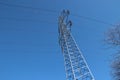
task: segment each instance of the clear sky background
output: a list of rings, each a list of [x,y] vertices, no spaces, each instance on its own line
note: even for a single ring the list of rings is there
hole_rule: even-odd
[[[119,11],[120,5],[120,0],[0,0],[0,80],[66,80],[65,73],[63,58],[60,47],[59,48],[58,41],[58,22],[57,20],[60,12],[64,9],[69,9],[71,13],[70,18],[73,22],[72,33],[77,43],[88,63],[92,72],[95,77],[96,80],[110,80],[112,79],[110,73],[110,65],[111,55],[115,52],[111,49],[108,49],[104,43],[104,33],[108,28],[113,27],[108,23],[113,24],[118,24],[120,20],[120,9]],[[89,17],[95,19],[99,20],[104,21],[109,24],[104,24],[100,22],[94,21],[91,19],[85,19],[82,17],[76,17],[71,14],[73,14]],[[14,5],[22,5],[23,7],[17,6]],[[25,7],[24,6],[31,6],[31,8]]]

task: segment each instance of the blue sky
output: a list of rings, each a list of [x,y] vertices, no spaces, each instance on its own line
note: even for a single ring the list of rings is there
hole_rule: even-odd
[[[96,80],[110,80],[112,79],[110,73],[110,65],[111,55],[115,52],[111,49],[107,49],[105,44],[104,43],[104,32],[108,30],[107,29],[111,27],[111,25],[101,23],[90,20],[85,19],[78,17],[72,16],[72,14],[75,14],[92,18],[104,21],[108,23],[114,24],[118,24],[120,20],[120,15],[119,17],[120,12],[119,10],[120,4],[119,6],[120,1],[118,0],[64,0],[9,0],[1,0],[0,2],[11,4],[27,6],[35,7],[40,9],[34,9],[12,6],[7,6],[0,4],[0,80],[65,80],[65,74],[63,58],[60,47],[59,48],[58,41],[58,27],[57,20],[60,12],[64,9],[69,9],[71,13],[70,18],[73,22],[72,33],[77,43],[88,63],[92,72],[95,77]],[[53,10],[53,12],[52,12],[48,10]]]

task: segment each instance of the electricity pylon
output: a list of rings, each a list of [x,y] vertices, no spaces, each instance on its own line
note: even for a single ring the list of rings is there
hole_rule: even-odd
[[[67,10],[63,10],[60,16],[59,17],[58,27],[59,35],[59,43],[61,47],[64,58],[64,62],[65,66],[66,76],[67,80],[95,80],[94,77],[91,72],[86,62],[86,61],[77,45],[71,33],[71,29],[72,23],[69,19],[68,21],[68,15],[71,13]]]

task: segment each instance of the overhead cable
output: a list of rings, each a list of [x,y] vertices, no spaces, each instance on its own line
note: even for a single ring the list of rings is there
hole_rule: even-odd
[[[53,13],[58,13],[60,11],[48,9],[39,8],[28,6],[20,5],[12,4],[1,2],[0,1],[0,5],[2,5],[12,7],[17,7],[29,9],[34,9],[38,10],[42,11],[40,10]],[[79,18],[85,19],[96,22],[109,25],[112,26],[116,26],[114,24],[108,23],[104,21],[92,18],[91,17],[83,16],[76,14],[70,14],[73,16]]]

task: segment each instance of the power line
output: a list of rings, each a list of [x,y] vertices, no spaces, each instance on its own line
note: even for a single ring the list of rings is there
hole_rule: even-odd
[[[0,19],[9,20],[20,21],[24,22],[24,21],[28,22],[26,21],[31,22],[37,22],[42,23],[53,24],[57,24],[57,22],[55,21],[49,21],[36,19],[27,19],[19,18],[7,17],[0,17]]]
[[[6,3],[0,2],[0,5],[2,5],[10,7],[17,7],[29,9],[32,9],[35,10],[33,9],[38,10],[46,11],[49,12],[53,12],[51,13],[55,12],[55,13],[59,11],[47,9],[39,8],[34,7],[30,6],[19,5]]]
[[[114,24],[108,23],[104,21],[93,18],[87,17],[88,16],[83,16],[75,14],[70,14],[72,15],[76,17],[77,17],[89,20],[100,23],[105,24],[112,26],[116,26]]]
[[[59,11],[55,10],[46,9],[33,7],[29,6],[19,5],[6,3],[0,2],[0,5],[2,5],[10,7],[17,7],[29,9],[31,9],[35,10],[33,9],[40,10],[53,13],[59,13]],[[73,16],[79,18],[77,17],[84,19],[85,19],[96,22],[109,25],[112,26],[116,26],[114,24],[108,23],[104,21],[93,18],[89,17],[76,14],[70,14]]]

